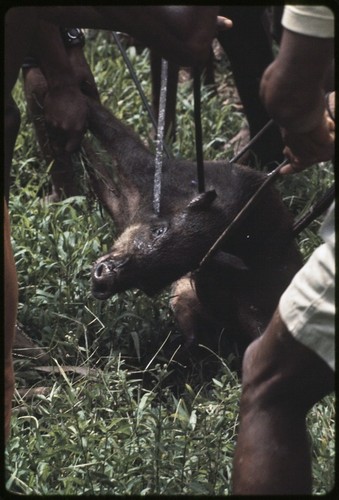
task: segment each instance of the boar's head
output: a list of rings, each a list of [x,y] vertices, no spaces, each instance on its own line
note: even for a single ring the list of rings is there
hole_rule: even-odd
[[[225,217],[219,213],[218,204],[214,201],[216,197],[215,191],[209,191],[196,197],[184,208],[166,219],[152,215],[145,217],[143,221],[132,224],[126,229],[116,241],[110,253],[100,258],[94,263],[92,271],[92,294],[99,299],[106,299],[116,293],[133,288],[137,288],[149,295],[153,295],[188,272],[195,269],[204,255],[219,235],[225,226]]]

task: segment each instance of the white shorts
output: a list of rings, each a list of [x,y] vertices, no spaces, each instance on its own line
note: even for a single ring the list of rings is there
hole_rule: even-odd
[[[319,233],[325,242],[317,248],[303,267],[294,277],[291,283],[282,295],[279,305],[280,316],[291,334],[300,342],[316,353],[334,370],[335,366],[335,305],[334,298],[335,254],[334,203],[330,208]]]

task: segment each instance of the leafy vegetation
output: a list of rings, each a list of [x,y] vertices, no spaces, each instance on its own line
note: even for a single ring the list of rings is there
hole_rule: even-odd
[[[199,370],[186,374],[179,393],[171,389],[176,364],[166,357],[166,345],[179,336],[168,305],[168,289],[153,300],[136,291],[125,292],[103,303],[91,298],[89,278],[91,263],[111,246],[115,233],[114,225],[91,195],[79,162],[79,176],[84,178],[84,194],[49,206],[41,202],[41,197],[48,189],[49,175],[33,137],[34,133],[26,115],[20,81],[14,91],[22,116],[22,124],[15,150],[10,206],[14,249],[20,285],[19,318],[26,332],[50,357],[50,367],[45,371],[34,361],[19,358],[15,360],[17,386],[13,410],[12,433],[6,452],[6,489],[21,494],[99,495],[103,494],[222,495],[231,493],[232,458],[237,432],[240,385],[237,375],[230,372],[224,359],[217,374],[209,384],[199,374]],[[120,57],[106,33],[88,39],[86,50],[103,102],[121,119],[132,126],[146,142],[150,143],[151,126],[136,90]],[[202,95],[205,157],[213,159],[233,156],[231,151],[216,147],[218,137],[227,142],[238,132],[244,119],[234,104],[232,78],[226,58],[222,58],[216,65],[217,95],[205,88]],[[308,423],[312,444],[314,493],[321,494],[330,490],[334,483],[334,397],[329,396],[310,412]],[[333,180],[331,165],[322,165],[309,170],[306,174],[284,179],[277,184],[294,215],[300,215]],[[174,155],[194,158],[192,85],[189,80],[179,85],[177,142],[173,146]],[[145,92],[150,100],[150,75],[147,49],[138,54],[133,46],[128,52]],[[319,219],[299,236],[300,247],[306,259],[319,242],[317,234]],[[29,397],[30,389],[36,389],[35,396]]]

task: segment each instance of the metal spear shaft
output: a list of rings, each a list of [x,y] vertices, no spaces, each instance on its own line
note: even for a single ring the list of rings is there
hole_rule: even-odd
[[[154,184],[153,203],[153,208],[156,215],[160,215],[160,203],[161,191],[162,171],[164,142],[165,117],[167,91],[168,69],[168,61],[162,58],[161,67],[161,83],[159,105],[159,112],[156,143],[155,164]]]

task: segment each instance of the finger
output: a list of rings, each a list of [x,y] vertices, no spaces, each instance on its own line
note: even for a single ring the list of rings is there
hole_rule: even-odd
[[[295,174],[299,172],[300,171],[296,170],[292,164],[288,164],[284,166],[280,169],[280,174],[285,175],[291,174]]]
[[[217,26],[218,30],[223,31],[224,31],[233,27],[233,23],[232,20],[222,16],[217,16]]]
[[[283,153],[288,160],[290,160],[290,163],[281,168],[280,173],[283,175],[290,174],[294,174],[299,172],[305,168],[305,167],[300,164],[300,162],[297,157],[294,156],[289,148],[286,146],[283,151]]]

